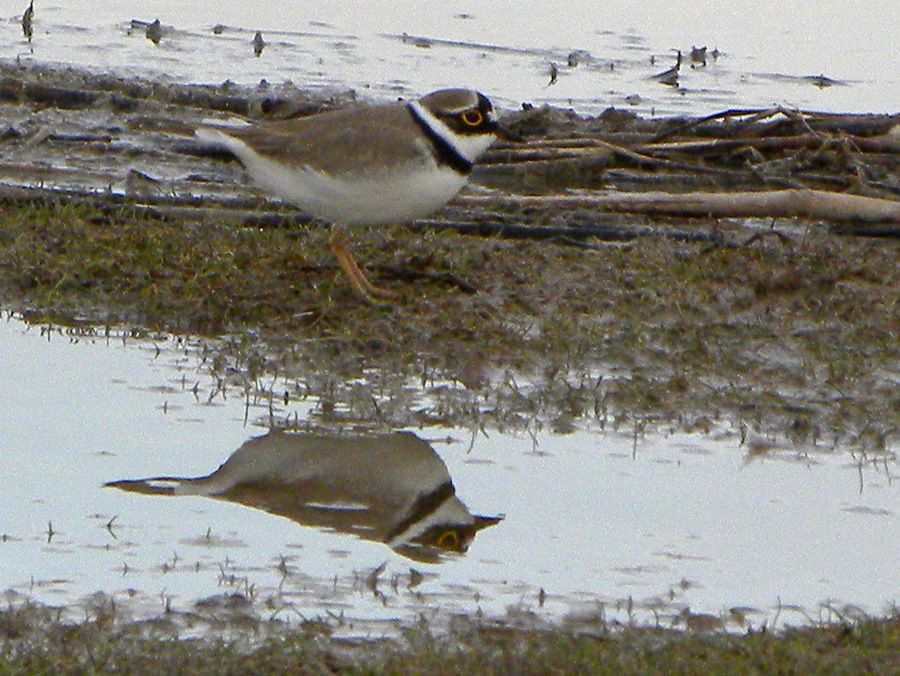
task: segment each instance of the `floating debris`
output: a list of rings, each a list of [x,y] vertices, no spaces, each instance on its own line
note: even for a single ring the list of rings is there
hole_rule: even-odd
[[[256,33],[252,42],[254,53],[257,58],[260,57],[263,50],[266,44],[260,31]]]
[[[410,567],[409,570],[409,579],[408,588],[411,589],[415,588],[423,582],[425,578],[424,574],[414,568]]]
[[[569,53],[567,57],[567,63],[569,67],[575,67],[590,60],[590,53],[584,50],[578,49]]]
[[[692,68],[697,64],[704,68],[707,64],[706,55],[707,57],[707,46],[700,47],[692,46],[690,57],[692,64]]]
[[[33,26],[32,26],[34,11],[33,4],[33,0],[31,0],[29,7],[25,11],[21,20],[24,37],[30,42],[31,42],[33,34]]]
[[[671,68],[651,77],[664,85],[677,87],[679,74],[682,61],[682,54],[681,50],[677,50],[677,57],[676,64]]]
[[[821,89],[836,85],[844,85],[845,83],[835,79],[823,75],[825,74],[820,74],[816,76],[805,76],[803,79],[811,83],[815,86]]]
[[[566,58],[566,62],[569,66],[569,68],[574,68],[590,61],[591,59],[591,53],[584,49],[573,49]]]
[[[162,35],[161,21],[157,18],[156,20],[147,26],[145,33],[146,38],[153,42],[155,45],[159,45]]]
[[[412,43],[416,47],[426,49],[431,48],[432,44],[431,40],[425,37],[411,36],[405,32],[400,36],[403,43]]]
[[[550,72],[549,70],[550,80],[546,86],[548,87],[553,85],[557,82],[558,78],[558,68],[555,63],[551,62],[550,65]]]

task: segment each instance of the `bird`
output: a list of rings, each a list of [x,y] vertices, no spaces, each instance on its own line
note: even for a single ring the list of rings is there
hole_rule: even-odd
[[[655,75],[652,78],[663,84],[677,87],[680,68],[682,61],[682,54],[680,50],[677,50],[677,58],[676,63],[673,67]]]
[[[33,21],[34,11],[33,0],[31,0],[30,4],[24,13],[21,21],[24,37],[30,42],[33,36]]]
[[[260,57],[263,50],[266,44],[260,31],[256,33],[252,42],[254,53],[256,57]]]
[[[200,141],[229,151],[241,161],[252,180],[267,191],[297,206],[305,215],[332,223],[330,246],[353,291],[365,302],[378,305],[379,299],[395,300],[397,295],[370,283],[350,250],[346,226],[402,223],[425,217],[440,209],[463,188],[475,163],[498,136],[513,138],[499,123],[492,104],[485,95],[471,89],[453,88],[434,91],[416,100],[332,110],[305,117],[243,126],[202,126],[194,132]]]
[[[503,517],[476,515],[458,497],[447,466],[428,442],[410,432],[356,434],[294,432],[276,429],[266,434],[248,439],[213,473],[196,477],[169,476],[111,481],[104,485],[139,494],[182,496],[204,496],[245,505],[285,517],[303,526],[328,529],[385,544],[403,556],[419,561],[438,562],[448,556],[465,554],[479,531],[499,523]]]
[[[162,35],[161,21],[157,18],[154,22],[148,24],[145,33],[146,38],[152,41],[155,45],[159,45]]]
[[[707,46],[700,47],[692,46],[690,56],[693,68],[695,64],[700,64],[701,67],[705,67],[707,64],[706,58],[707,54]]]
[[[557,65],[553,62],[550,63],[549,75],[550,79],[546,87],[556,84],[558,77],[558,69]]]

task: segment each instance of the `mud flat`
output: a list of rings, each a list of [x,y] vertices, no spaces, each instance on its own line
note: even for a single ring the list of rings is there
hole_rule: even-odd
[[[508,112],[506,118],[526,142],[496,146],[477,170],[471,187],[435,219],[410,226],[361,231],[356,236],[360,258],[380,281],[403,295],[391,308],[368,308],[352,301],[326,248],[327,230],[247,186],[239,165],[196,143],[188,133],[200,120],[223,110],[258,117],[296,115],[350,103],[352,91],[322,97],[289,89],[214,88],[116,79],[77,71],[6,68],[2,82],[0,161],[4,175],[0,278],[6,306],[39,317],[117,324],[130,323],[173,331],[262,335],[276,350],[310,349],[326,368],[361,368],[374,363],[478,383],[487,374],[512,368],[540,378],[553,399],[565,397],[571,380],[603,370],[603,383],[574,414],[601,409],[615,419],[692,424],[724,416],[775,433],[884,448],[897,433],[898,293],[898,116],[813,114],[782,109],[730,111],[700,119],[645,120],[613,109],[589,119],[549,107]],[[648,202],[648,189],[667,198]]]
[[[682,633],[637,628],[621,633],[585,635],[536,631],[515,626],[488,628],[462,621],[449,636],[435,638],[423,627],[410,630],[401,648],[396,642],[327,641],[327,631],[313,622],[303,630],[275,636],[251,644],[241,641],[172,641],[163,624],[121,627],[106,613],[76,625],[58,625],[49,609],[30,608],[0,613],[3,629],[0,639],[0,657],[7,669],[26,671],[133,673],[163,667],[171,673],[198,673],[286,671],[309,673],[507,673],[511,670],[523,674],[555,672],[576,673],[661,674],[679,670],[685,673],[768,673],[779,671],[834,673],[869,671],[884,673],[896,672],[900,625],[897,618],[792,630],[780,636],[765,632],[736,637],[698,631]]]
[[[894,496],[900,416],[900,271],[897,116],[824,114],[784,109],[726,111],[706,118],[647,120],[613,109],[593,118],[543,106],[505,112],[526,143],[495,146],[465,193],[429,222],[354,232],[356,251],[377,282],[402,294],[391,307],[362,306],[347,289],[327,248],[328,230],[248,187],[239,166],[193,141],[189,131],[203,118],[236,114],[256,118],[302,114],[355,101],[354,93],[333,91],[324,97],[287,88],[198,87],[96,76],[84,72],[8,68],[0,81],[0,299],[15,321],[62,326],[72,341],[162,333],[197,344],[204,375],[219,387],[268,399],[279,427],[430,430],[471,429],[475,437],[610,432],[638,443],[657,434],[726,433],[750,460],[784,453],[845,458],[874,473],[889,501]],[[434,671],[459,668],[490,653],[517,666],[526,663],[585,669],[638,652],[647,659],[632,670],[659,668],[655,659],[680,660],[686,652],[724,661],[751,652],[765,665],[828,669],[834,659],[872,660],[888,669],[896,662],[896,617],[871,621],[841,605],[818,616],[825,629],[790,634],[777,642],[767,633],[712,642],[668,633],[669,628],[721,629],[723,618],[698,612],[667,616],[666,632],[638,628],[610,641],[626,623],[596,618],[560,636],[524,611],[484,627],[472,616],[453,627],[448,642],[407,626],[407,658],[393,656],[394,643],[372,647],[381,669],[403,671],[406,658]],[[355,668],[372,656],[367,645],[332,642],[320,652],[321,636],[342,634],[338,617],[312,621],[289,639],[250,615],[244,589],[183,616],[167,607],[159,621],[138,626],[116,615],[116,603],[98,596],[86,622],[69,625],[44,606],[21,603],[3,615],[8,660],[33,659],[75,669],[91,658],[100,670],[157,650],[159,636],[180,634],[192,623],[276,636],[279,643],[207,648],[228,661],[241,651],[248,667],[291,664],[287,644],[315,669]],[[307,419],[277,417],[277,400],[302,391],[316,404]],[[167,658],[184,669],[213,655],[176,646]],[[880,518],[896,519],[889,504]],[[35,650],[18,652],[25,639]]]

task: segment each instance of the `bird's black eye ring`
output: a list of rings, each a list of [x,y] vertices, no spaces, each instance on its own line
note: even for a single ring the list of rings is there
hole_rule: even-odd
[[[479,127],[484,121],[484,115],[478,110],[473,109],[467,111],[461,115],[462,122],[470,127]]]

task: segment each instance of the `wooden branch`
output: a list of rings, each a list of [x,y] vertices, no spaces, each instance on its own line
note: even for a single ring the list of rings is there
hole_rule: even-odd
[[[778,150],[804,148],[818,148],[825,142],[821,137],[811,134],[778,137],[730,138],[707,139],[646,144],[635,146],[632,150],[649,155],[675,153],[711,153],[726,152],[747,147],[751,147],[760,150]]]
[[[601,147],[595,142],[578,146],[567,146],[543,144],[539,146],[530,144],[515,148],[505,148],[488,151],[483,159],[478,163],[482,166],[488,165],[515,164],[533,161],[556,160],[589,157],[611,157],[613,153]]]
[[[763,109],[730,109],[690,120],[684,123],[662,131],[653,137],[653,141],[657,142],[669,137],[677,135],[707,122],[734,117],[752,116],[750,120],[744,122],[745,125],[774,115],[779,112],[779,108]]]
[[[558,209],[594,209],[602,211],[702,217],[800,217],[842,222],[865,222],[900,223],[900,201],[813,190],[800,189],[778,191],[721,193],[695,192],[682,194],[653,192],[641,193],[613,193],[535,196],[465,196],[457,199],[462,206],[508,209],[519,209],[525,207],[540,207]]]
[[[589,145],[555,147],[545,144],[532,148],[530,143],[519,148],[508,148],[490,151],[479,165],[481,169],[511,165],[553,166],[551,163],[565,160],[584,164],[585,168],[595,169],[612,163],[612,158],[618,158],[622,165],[655,170],[689,171],[695,173],[718,176],[741,180],[750,180],[758,177],[746,170],[742,171],[669,159],[642,154],[645,150],[654,150],[654,145],[641,145],[639,151],[600,140],[594,138]],[[766,182],[778,179],[771,176]]]
[[[782,136],[705,138],[680,141],[640,143],[626,147],[601,139],[567,138],[530,140],[524,144],[508,144],[493,148],[487,152],[480,164],[504,164],[536,159],[557,159],[601,155],[608,156],[619,151],[629,151],[638,155],[629,158],[646,162],[648,157],[658,154],[679,153],[704,154],[726,152],[748,147],[764,151],[785,150],[804,148],[818,148],[829,141],[848,140],[858,151],[866,153],[900,154],[900,137],[886,134],[878,136],[862,137],[843,134],[832,136],[809,132],[801,134]]]
[[[831,113],[812,111],[793,110],[780,106],[768,109],[730,109],[702,117],[691,119],[679,125],[662,130],[651,138],[650,143],[659,142],[691,130],[708,122],[733,118],[745,118],[731,128],[745,137],[755,129],[753,135],[768,134],[780,126],[802,122],[804,130],[828,133],[844,132],[860,136],[877,136],[886,134],[891,128],[900,123],[900,115],[878,114],[879,115]],[[785,118],[772,123],[760,124],[764,121],[779,114]]]
[[[565,244],[578,243],[585,239],[595,239],[611,242],[623,242],[645,237],[659,237],[689,242],[706,242],[718,245],[726,245],[722,236],[717,233],[679,230],[665,227],[658,227],[611,224],[540,226],[512,223],[449,221],[449,220],[419,220],[406,225],[407,229],[417,232],[429,230],[448,230],[467,235],[523,240],[553,240]]]
[[[849,141],[858,152],[887,155],[900,154],[900,139],[891,136],[865,137],[846,136],[838,137],[823,137],[814,133],[788,136],[715,139],[647,144],[635,146],[634,151],[650,155],[676,153],[711,154],[732,151],[750,147],[762,151],[792,150],[801,148],[818,149],[830,141]]]

